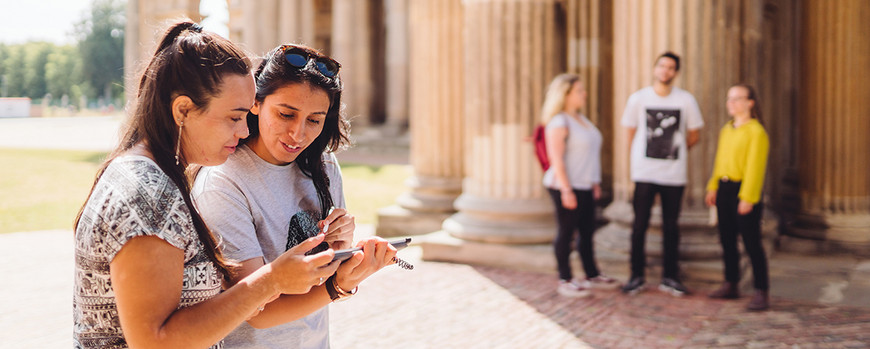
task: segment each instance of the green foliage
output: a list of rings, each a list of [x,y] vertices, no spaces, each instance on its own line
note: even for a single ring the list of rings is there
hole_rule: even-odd
[[[92,4],[91,13],[75,25],[75,32],[79,40],[78,47],[80,56],[82,60],[82,74],[84,81],[88,81],[108,100],[112,99],[114,85],[123,86],[124,58],[124,34],[125,20],[124,13],[125,7],[122,1],[115,0],[94,0]]]
[[[50,43],[42,42],[32,42],[25,45],[24,58],[24,94],[33,98],[42,98],[47,94],[46,79],[46,65],[48,61],[48,57],[57,46]]]
[[[50,92],[54,104],[64,95],[68,96],[70,103],[77,104],[83,95],[91,99],[102,97],[109,103],[117,102],[117,98],[123,96],[125,7],[124,0],[94,0],[90,11],[75,25],[74,32],[78,41],[76,45],[57,45],[45,42],[29,42],[22,44],[8,45],[0,44],[0,97],[29,97],[35,100],[41,100]]]
[[[34,97],[26,94],[25,81],[25,69],[24,69],[26,60],[25,55],[25,47],[28,44],[9,46],[9,54],[4,63],[4,66],[6,81],[8,88],[8,97]]]
[[[66,94],[72,103],[77,103],[79,98],[83,93],[82,85],[90,85],[82,79],[82,62],[81,58],[78,54],[77,48],[73,46],[58,46],[49,56],[45,68],[46,87],[48,92],[56,99]]]

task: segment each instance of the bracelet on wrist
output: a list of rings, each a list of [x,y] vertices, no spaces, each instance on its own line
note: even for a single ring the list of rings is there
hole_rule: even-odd
[[[358,286],[348,291],[341,288],[337,283],[337,279],[335,273],[325,282],[325,287],[330,297],[333,302],[344,300],[354,295],[358,291]]]

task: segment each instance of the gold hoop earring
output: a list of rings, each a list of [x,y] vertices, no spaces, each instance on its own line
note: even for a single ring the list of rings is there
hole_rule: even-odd
[[[180,149],[181,135],[183,127],[183,122],[181,122],[179,126],[178,137],[176,148],[175,161],[176,159],[176,165],[180,165]]]

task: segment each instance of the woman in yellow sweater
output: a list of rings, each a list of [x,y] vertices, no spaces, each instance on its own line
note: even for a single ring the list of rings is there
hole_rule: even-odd
[[[706,205],[717,207],[718,222],[723,253],[725,281],[721,287],[709,295],[712,298],[739,299],[739,253],[737,243],[738,234],[742,235],[744,247],[750,258],[753,271],[755,294],[746,308],[750,310],[766,310],[769,306],[769,285],[767,259],[761,242],[761,218],[762,214],[761,195],[769,148],[769,137],[760,122],[760,109],[754,89],[746,84],[739,84],[729,88],[726,105],[728,112],[732,119],[721,129],[713,171],[707,186]]]

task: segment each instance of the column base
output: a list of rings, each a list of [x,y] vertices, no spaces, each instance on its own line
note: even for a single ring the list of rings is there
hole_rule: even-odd
[[[461,179],[457,178],[451,178],[433,177],[416,175],[409,178],[405,184],[411,190],[397,197],[397,204],[404,208],[414,211],[426,212],[455,213],[454,203],[461,193]]]
[[[870,257],[870,220],[870,214],[828,214],[820,213],[816,214],[803,212],[796,215],[785,231],[785,235],[780,236],[777,241],[779,249],[789,252],[816,254],[845,254],[866,257]]]
[[[487,266],[551,274],[557,278],[557,268],[552,244],[501,244],[480,242],[457,238],[443,230],[415,237],[415,243],[419,243],[422,249],[422,260]],[[681,270],[685,282],[695,287],[711,288],[723,280],[721,260],[697,260],[681,262]],[[623,282],[629,280],[630,271],[628,255],[609,251],[596,244],[596,261],[600,271]],[[651,258],[646,271],[648,283],[653,285],[657,283],[661,274],[661,262],[659,258]],[[580,278],[585,277],[577,252],[573,250],[570,259],[575,277]],[[744,256],[741,261],[742,275],[746,275],[743,280],[751,282],[750,270],[748,258]]]
[[[443,229],[455,237],[468,240],[493,243],[520,244],[528,244],[547,243],[555,239],[556,225],[552,210],[552,203],[542,199],[498,199],[478,198],[468,194],[462,194],[453,205],[460,211],[444,221]]]
[[[407,209],[397,205],[392,205],[378,210],[378,220],[376,230],[376,235],[383,237],[389,237],[418,235],[431,233],[440,230],[444,221],[453,214],[450,212],[425,212]]]

